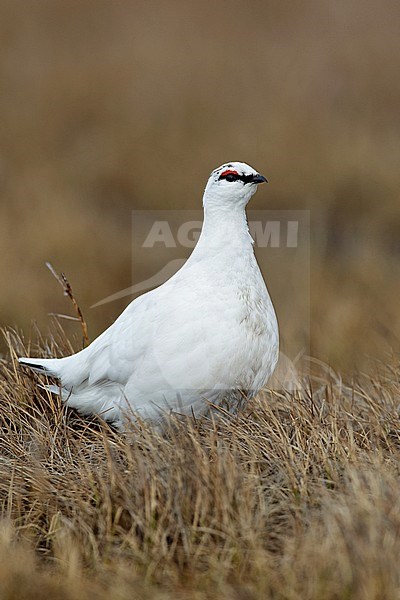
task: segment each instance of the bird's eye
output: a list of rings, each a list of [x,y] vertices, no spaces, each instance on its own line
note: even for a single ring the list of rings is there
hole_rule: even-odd
[[[219,178],[219,180],[223,180],[223,179],[229,182],[233,182],[239,179],[240,177],[238,173],[236,171],[232,170],[227,170],[223,172],[222,172]]]

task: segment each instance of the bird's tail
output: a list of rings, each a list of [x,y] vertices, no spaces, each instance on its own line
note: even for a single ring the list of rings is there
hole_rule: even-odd
[[[59,377],[59,374],[57,366],[58,359],[44,359],[34,358],[22,357],[18,359],[20,364],[29,368],[36,372],[55,377]]]

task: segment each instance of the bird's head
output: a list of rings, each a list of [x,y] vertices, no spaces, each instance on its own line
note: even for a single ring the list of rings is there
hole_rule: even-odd
[[[246,163],[238,162],[231,162],[222,165],[212,172],[206,186],[203,201],[204,207],[208,204],[219,204],[229,206],[237,206],[244,207],[256,191],[258,185],[267,181],[267,179]]]

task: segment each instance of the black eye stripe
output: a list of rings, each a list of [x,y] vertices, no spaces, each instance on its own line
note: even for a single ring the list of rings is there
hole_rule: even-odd
[[[219,180],[224,180],[224,179],[231,182],[239,180],[243,182],[244,184],[251,183],[253,180],[253,175],[236,174],[236,175],[232,173],[229,173],[225,175],[223,174],[219,176]]]
[[[244,175],[244,174],[240,176],[241,181],[245,184],[253,182],[254,176],[253,174],[248,175]]]

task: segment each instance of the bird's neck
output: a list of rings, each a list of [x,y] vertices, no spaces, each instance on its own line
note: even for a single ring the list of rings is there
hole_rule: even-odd
[[[253,240],[249,233],[246,214],[244,206],[232,206],[216,205],[211,203],[205,205],[204,212],[204,220],[202,230],[196,248],[197,254],[204,251],[210,252],[245,253],[249,252],[253,253]]]

